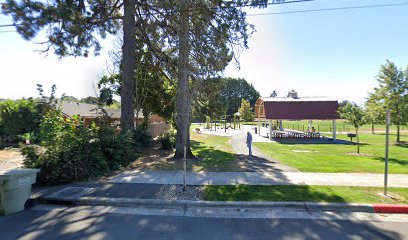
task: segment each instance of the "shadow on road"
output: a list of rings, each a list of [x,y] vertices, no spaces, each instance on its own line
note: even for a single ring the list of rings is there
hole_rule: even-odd
[[[391,239],[396,240],[406,238],[395,229],[404,229],[403,223],[389,223],[385,224],[357,221],[339,220],[291,219],[278,218],[272,219],[246,219],[186,217],[154,216],[148,216],[128,214],[113,214],[82,211],[78,212],[68,211],[27,211],[6,217],[0,217],[1,240],[22,239],[44,240],[53,239],[141,239],[145,240],[160,239],[253,239],[261,240],[266,239],[366,239],[374,240],[379,239]]]

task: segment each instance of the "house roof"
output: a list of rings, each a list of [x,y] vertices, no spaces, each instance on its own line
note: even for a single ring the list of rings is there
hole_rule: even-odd
[[[66,101],[62,101],[60,105],[61,105],[62,111],[65,115],[72,116],[76,115],[81,117],[85,117],[94,118],[103,116],[103,112],[101,111],[97,105],[75,102]],[[108,108],[104,108],[109,117],[114,118],[120,118],[121,114],[121,110],[120,109]],[[143,118],[142,112],[140,110],[138,118]],[[135,118],[136,116],[136,111],[135,113]]]
[[[316,102],[323,101],[336,101],[337,103],[337,100],[333,100],[328,98],[324,96],[315,96],[311,97],[303,97],[299,98],[285,97],[277,97],[273,98],[269,97],[260,97],[261,100],[265,102],[313,102],[318,101]]]
[[[338,110],[338,104],[337,100],[331,100],[324,97],[303,97],[298,99],[288,98],[259,98],[256,104],[256,109],[257,111],[262,104],[264,106],[259,109],[263,112],[259,115],[267,119],[286,120],[310,120],[314,119],[319,120],[335,119],[339,119]]]

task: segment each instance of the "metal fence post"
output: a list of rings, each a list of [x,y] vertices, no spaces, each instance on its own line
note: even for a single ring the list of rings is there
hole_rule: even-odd
[[[390,115],[390,111],[391,110],[387,109],[386,116],[386,130],[385,147],[385,163],[384,180],[384,195],[387,196],[388,175],[388,158],[389,140],[389,133]]]

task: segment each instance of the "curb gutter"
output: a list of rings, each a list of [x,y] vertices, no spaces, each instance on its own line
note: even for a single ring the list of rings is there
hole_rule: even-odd
[[[85,197],[79,197],[73,204],[78,205],[105,206],[130,207],[141,207],[162,208],[166,207],[175,208],[179,207],[196,208],[218,207],[231,208],[280,208],[278,209],[286,208],[310,211],[310,210],[317,211],[349,212],[383,213],[401,213],[396,210],[399,210],[398,206],[404,206],[400,208],[407,211],[403,213],[408,213],[408,205],[382,205],[365,204],[343,203],[327,203],[305,202],[238,202],[202,201],[180,200],[168,200],[146,199],[124,198]],[[393,208],[388,207],[393,206]]]

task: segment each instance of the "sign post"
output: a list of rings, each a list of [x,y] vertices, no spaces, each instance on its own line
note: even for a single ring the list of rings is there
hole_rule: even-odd
[[[385,163],[384,182],[384,196],[387,196],[388,175],[388,160],[389,142],[389,134],[390,116],[390,111],[391,110],[387,109],[386,116],[386,129],[385,148]]]
[[[184,170],[183,183],[183,191],[186,191],[186,146],[184,146],[184,150],[183,165]]]

